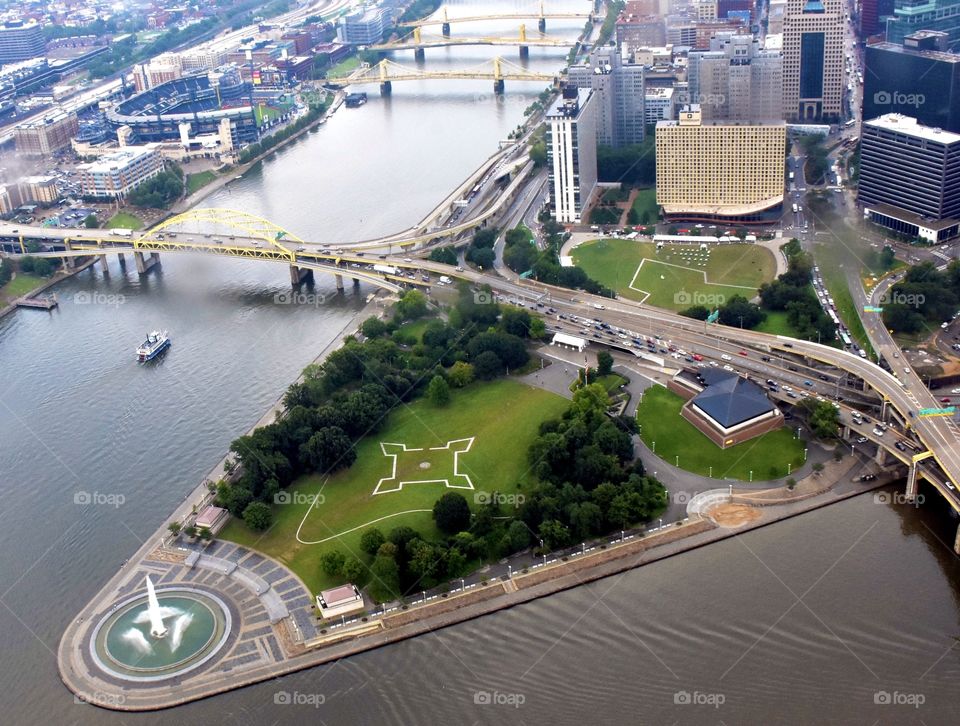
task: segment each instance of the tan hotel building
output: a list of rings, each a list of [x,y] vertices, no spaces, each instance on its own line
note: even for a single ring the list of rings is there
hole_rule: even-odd
[[[760,123],[728,121],[702,121],[699,107],[691,106],[680,112],[678,121],[658,121],[656,129],[656,198],[667,219],[715,221],[734,223],[764,222],[765,211],[783,204],[785,188],[786,127],[784,122]]]

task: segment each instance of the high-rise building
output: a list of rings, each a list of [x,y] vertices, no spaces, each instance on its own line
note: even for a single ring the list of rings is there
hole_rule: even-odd
[[[388,12],[380,8],[368,8],[344,16],[340,21],[337,30],[339,39],[345,43],[356,45],[370,45],[378,43],[382,39],[384,31],[390,19]]]
[[[585,61],[568,69],[568,81],[579,88],[589,88],[595,92],[598,111],[598,140],[600,144],[616,147],[640,143],[644,137],[644,69],[642,65],[623,62],[619,51],[613,45],[595,49]]]
[[[660,121],[656,128],[656,199],[668,219],[750,223],[767,221],[768,211],[778,207],[784,200],[784,182],[786,127],[783,121],[768,123],[749,123],[722,121],[703,121],[698,107],[694,105],[681,110],[678,121]]]
[[[36,120],[26,121],[14,127],[14,137],[16,149],[19,154],[36,157],[48,156],[69,146],[72,139],[77,135],[79,128],[78,118],[75,113],[62,111],[53,111]]]
[[[141,146],[125,146],[116,152],[102,157],[96,161],[79,166],[81,194],[85,196],[101,198],[123,198],[130,191],[141,183],[159,174],[164,167],[159,144],[148,144]]]
[[[786,10],[786,0],[770,0],[768,8],[767,19],[767,35],[783,34],[783,23]]]
[[[844,32],[845,14],[843,0],[788,0],[783,26],[783,102],[784,116],[788,121],[805,122],[833,121],[840,118],[844,81]]]
[[[661,120],[670,120],[674,118],[674,103],[675,89],[671,87],[648,87],[645,92],[644,117],[646,125],[654,125]]]
[[[44,55],[46,45],[40,25],[35,21],[11,21],[0,25],[0,65],[18,62]]]
[[[760,49],[758,40],[751,36],[726,32],[713,37],[709,51],[691,51],[688,56],[688,85],[690,102],[700,104],[703,120],[721,119],[765,121],[783,119],[782,93],[782,54],[778,51]]]
[[[596,188],[597,176],[597,106],[598,94],[590,89],[580,89],[568,84],[564,89],[560,98],[551,106],[546,115],[547,127],[546,143],[549,195],[553,218],[560,223],[579,223],[583,212],[589,204]]]
[[[960,134],[920,125],[915,118],[895,114],[888,114],[863,123],[861,135],[861,156],[858,195],[866,219],[912,238],[919,237],[933,244],[960,235]]]
[[[885,32],[886,18],[893,15],[894,7],[894,0],[861,0],[858,31],[860,38],[864,39]]]
[[[948,33],[951,51],[960,49],[960,0],[895,0],[892,17],[887,18],[886,31],[886,41],[900,43],[907,36],[919,30],[933,30]]]
[[[891,113],[898,113],[916,118],[920,124],[960,133],[960,55],[944,52],[948,38],[946,33],[932,31],[920,31],[905,38],[902,44],[885,42],[866,46],[865,55],[863,107],[862,119],[867,120]]]

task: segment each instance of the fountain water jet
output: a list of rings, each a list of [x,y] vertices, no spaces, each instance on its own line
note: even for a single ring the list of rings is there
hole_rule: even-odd
[[[151,624],[150,631],[152,637],[157,638],[162,638],[166,636],[168,632],[167,628],[163,625],[163,617],[162,610],[159,604],[152,581],[149,575],[146,575],[146,583],[148,594],[148,605],[147,612]]]

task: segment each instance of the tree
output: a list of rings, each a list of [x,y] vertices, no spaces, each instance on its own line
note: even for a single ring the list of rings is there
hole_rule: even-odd
[[[504,537],[505,543],[505,548],[509,553],[521,551],[530,545],[531,534],[527,525],[523,522],[515,519],[508,527]]]
[[[397,304],[397,315],[403,320],[411,320],[419,318],[426,314],[427,310],[427,300],[424,294],[418,290],[408,290],[401,298]]]
[[[474,361],[473,365],[476,377],[482,380],[491,380],[503,374],[504,368],[502,361],[496,353],[488,350],[479,354]]]
[[[472,382],[474,378],[474,367],[470,364],[464,361],[456,361],[453,365],[448,374],[449,381],[454,387],[461,388]]]
[[[390,600],[398,596],[400,588],[399,566],[393,554],[378,553],[370,568],[371,580],[368,588],[372,598],[379,602]],[[396,548],[392,544],[386,543],[395,552]]]
[[[365,531],[361,537],[360,544],[361,549],[368,554],[372,555],[376,555],[383,544],[386,543],[386,538],[378,528],[373,528]]]
[[[343,567],[346,561],[346,557],[339,550],[333,550],[324,554],[321,558],[321,567],[324,573],[332,578],[342,574]]]
[[[189,538],[194,538],[197,534],[197,529],[194,525],[189,525],[183,529],[183,533]]]
[[[694,305],[680,312],[680,315],[699,320],[706,320],[712,312],[708,308],[702,305]]]
[[[207,527],[202,527],[198,529],[197,535],[202,541],[206,542],[210,541],[213,537],[211,530]]]
[[[819,462],[815,462],[812,466],[812,469],[818,477],[821,472],[825,469],[823,464]]]
[[[84,226],[89,229],[97,228],[100,225],[96,215],[97,214],[91,213],[84,220]]]
[[[549,550],[553,550],[566,545],[570,543],[570,531],[565,525],[556,520],[548,520],[541,523],[539,530],[539,536],[543,541],[545,547]]]
[[[797,483],[795,478],[791,477],[790,477],[785,481],[786,485],[789,490],[793,490],[795,487]]]
[[[168,525],[168,529],[175,538],[180,534],[181,530],[181,524],[178,522],[172,522]]]
[[[470,510],[467,501],[461,494],[454,492],[448,492],[440,497],[435,504],[433,510],[433,517],[438,529],[447,534],[455,534],[469,528],[470,520]]]
[[[495,254],[493,250],[488,248],[484,248],[470,247],[466,254],[466,259],[475,264],[480,270],[489,270],[493,269],[495,260]]]
[[[345,561],[341,569],[341,573],[347,582],[354,584],[362,581],[366,572],[366,567],[356,558],[351,558]]]
[[[244,510],[243,515],[243,519],[246,525],[251,529],[255,531],[264,531],[269,528],[272,523],[272,512],[269,506],[260,501],[253,501]]]
[[[602,350],[597,353],[597,367],[599,375],[603,376],[608,375],[611,373],[614,361],[612,355],[606,350]]]
[[[438,407],[445,406],[450,400],[450,390],[447,382],[440,374],[433,377],[428,385],[426,394],[428,399],[433,405]]]
[[[356,453],[352,446],[351,440],[342,429],[336,426],[329,426],[318,429],[299,449],[300,460],[316,472],[327,473],[343,468],[349,468],[354,462],[356,458]]]
[[[361,326],[361,331],[366,338],[378,338],[387,332],[387,324],[379,318],[375,316],[371,316],[364,321]]]
[[[538,316],[531,321],[530,332],[530,338],[536,340],[540,340],[546,337],[547,333],[546,325],[543,319]]]

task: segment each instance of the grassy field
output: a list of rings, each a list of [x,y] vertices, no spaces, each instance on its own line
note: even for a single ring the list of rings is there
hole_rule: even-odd
[[[338,583],[320,570],[320,557],[329,550],[339,550],[348,556],[366,557],[359,549],[360,537],[374,519],[387,518],[369,527],[379,527],[385,534],[401,525],[413,527],[430,539],[439,536],[430,515],[434,502],[447,491],[461,491],[473,508],[475,492],[516,492],[531,482],[526,453],[542,420],[557,416],[569,405],[565,398],[512,381],[499,381],[454,391],[450,405],[437,409],[423,399],[393,411],[384,430],[359,442],[356,464],[326,480],[318,476],[303,477],[288,489],[290,503],[274,505],[275,525],[264,534],[252,533],[240,520],[231,520],[219,536],[267,553],[291,567],[315,592]],[[444,479],[461,487],[465,482],[462,476],[455,476],[452,451],[428,450],[473,436],[468,452],[460,454],[457,472],[468,477],[475,491],[448,488],[442,483],[406,483],[396,492],[398,481]],[[426,450],[404,452],[388,446],[388,453],[397,453],[397,476],[380,483],[394,472],[392,459],[384,455],[381,442]],[[313,508],[315,495],[323,496]],[[431,467],[420,469],[420,463],[429,463]]]
[[[656,201],[656,192],[655,188],[648,188],[646,189],[640,189],[633,201],[632,206],[642,224],[644,219],[644,211],[648,213],[646,224],[653,224],[659,219],[659,208]]]
[[[0,288],[0,303],[10,302],[25,295],[45,281],[45,278],[23,273],[17,273],[16,277]]]
[[[776,260],[767,249],[753,245],[726,245],[714,246],[703,252],[693,245],[667,245],[658,253],[654,244],[627,240],[603,239],[580,246],[573,251],[574,260],[589,276],[627,298],[674,310],[681,310],[698,303],[712,305],[738,294],[753,298],[760,284],[772,280],[776,269]]]
[[[360,58],[354,55],[334,65],[327,73],[327,78],[337,78],[347,76],[355,70],[360,64]]]
[[[186,192],[188,195],[192,194],[205,186],[215,180],[217,175],[213,172],[208,170],[201,172],[187,175],[186,180]]]
[[[761,324],[754,328],[754,330],[775,335],[785,335],[793,337],[798,337],[797,332],[790,324],[787,319],[787,313],[783,311],[774,311],[766,310],[766,318]]]
[[[119,212],[107,221],[105,227],[109,229],[118,228],[136,230],[142,228],[143,224],[142,220],[134,214],[126,212]]]
[[[680,416],[683,401],[681,397],[661,386],[648,388],[637,410],[637,420],[642,428],[641,435],[645,444],[655,450],[656,455],[673,464],[679,461],[679,467],[697,474],[722,479],[749,480],[751,470],[755,481],[787,476],[788,462],[794,472],[803,462],[804,441],[793,439],[793,429],[785,427],[726,449],[719,448],[695,427]]]

